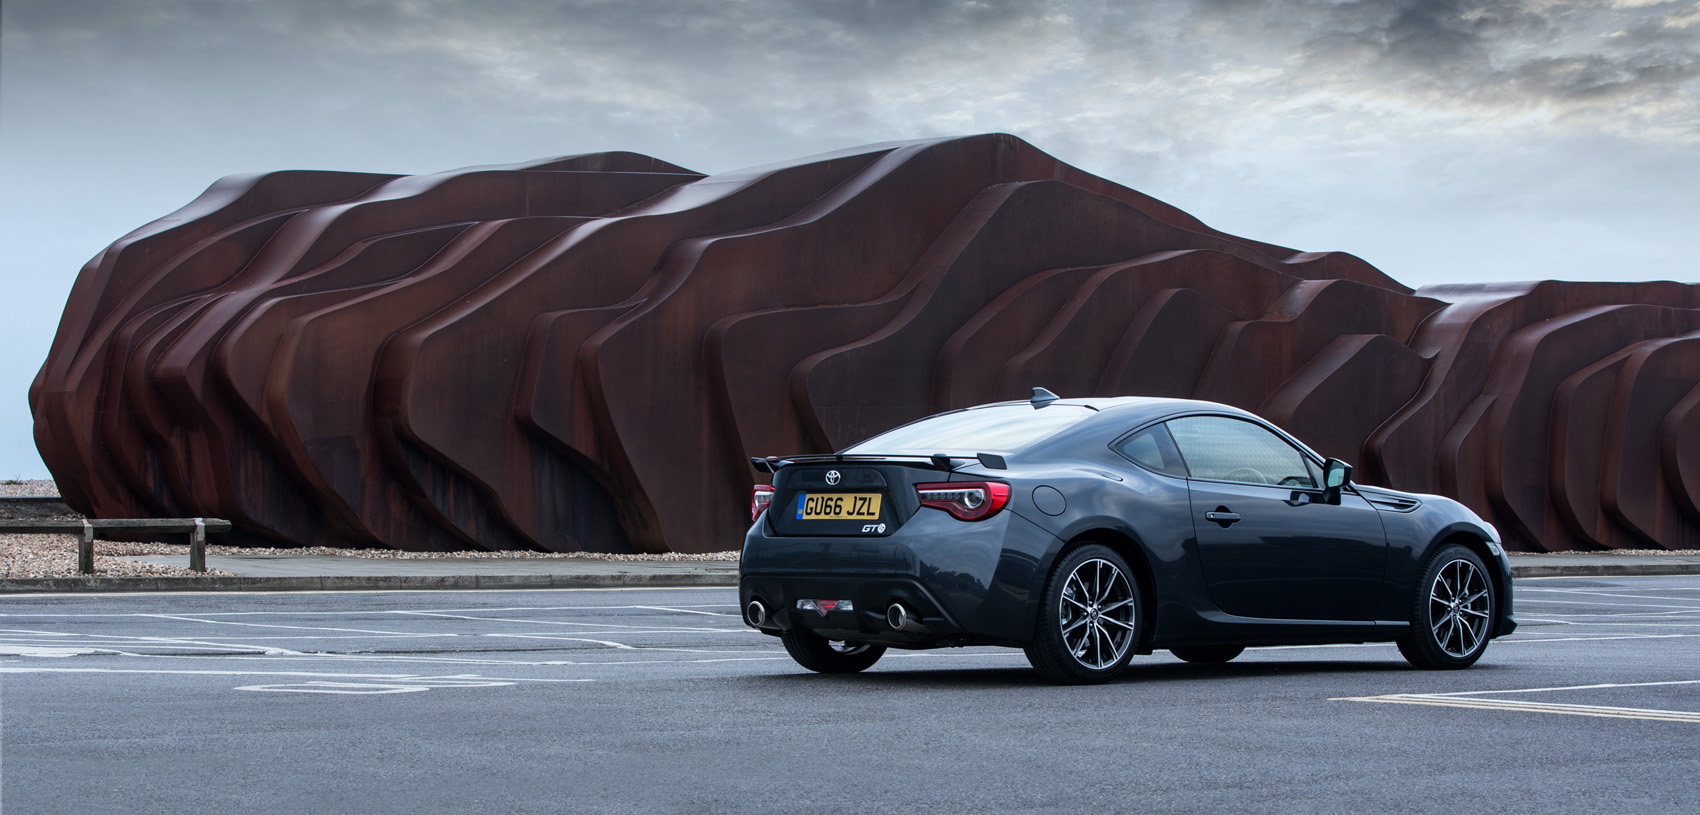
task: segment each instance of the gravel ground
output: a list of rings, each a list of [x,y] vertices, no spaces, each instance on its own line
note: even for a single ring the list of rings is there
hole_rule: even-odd
[[[56,534],[0,534],[0,578],[78,577],[76,569],[76,552],[79,536]],[[160,543],[127,543],[96,540],[95,546],[95,576],[231,576],[226,572],[209,568],[205,574],[192,572],[185,567],[171,567],[119,559],[126,555],[157,554],[187,554],[188,544],[171,545]]]
[[[47,495],[58,496],[59,492],[55,483],[50,480],[30,480],[8,479],[0,483],[0,496]]]

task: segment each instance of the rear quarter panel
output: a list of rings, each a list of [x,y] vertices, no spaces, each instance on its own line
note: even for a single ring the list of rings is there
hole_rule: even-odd
[[[1023,615],[1029,636],[1046,578],[1068,543],[1107,532],[1131,542],[1141,563],[1129,564],[1146,572],[1145,609],[1165,638],[1170,634],[1188,635],[1202,623],[1196,609],[1212,607],[1204,586],[1198,560],[1186,479],[1153,474],[1130,464],[1105,447],[1100,455],[1080,455],[1066,465],[1038,466],[1026,464],[1008,471],[976,471],[976,475],[1007,480],[1012,484],[1010,510],[1049,534],[1043,553],[1024,553],[1032,556],[1032,596]],[[1061,513],[1054,516],[1040,509],[1034,495],[1042,486],[1056,489],[1067,502]]]

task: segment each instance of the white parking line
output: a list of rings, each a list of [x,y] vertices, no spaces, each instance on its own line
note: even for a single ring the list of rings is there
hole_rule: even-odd
[[[1574,600],[1561,600],[1541,598],[1520,599],[1518,605],[1520,607],[1525,604],[1534,605],[1576,605],[1593,607],[1652,608],[1672,609],[1678,612],[1693,612],[1700,611],[1700,606],[1684,605],[1673,605],[1653,603],[1617,603],[1598,601]],[[1652,598],[1656,599],[1668,599],[1666,598]]]
[[[713,616],[734,617],[739,615],[720,612],[709,612],[686,608],[649,606],[635,606],[631,608],[681,613],[699,614]]]
[[[47,636],[69,636],[81,639],[66,641],[73,644],[84,641],[105,641],[133,646],[169,646],[186,648],[193,647],[245,651],[259,653],[294,653],[285,649],[271,648],[240,643],[228,643],[182,638],[146,636],[130,636],[101,633],[95,634],[87,634],[73,633],[68,635],[60,632],[24,632]]]
[[[1563,642],[1578,642],[1624,640],[1664,639],[1700,637],[1700,634],[1638,634],[1579,636],[1562,636],[1546,637],[1534,632],[1527,634],[1520,633],[1513,638],[1494,640],[1495,643],[1513,644]]]
[[[1601,717],[1696,723],[1700,723],[1700,711],[1689,711],[1596,705],[1589,705],[1478,698],[1483,696],[1687,685],[1700,684],[1700,679],[1637,683],[1602,683],[1582,685],[1417,694],[1394,694],[1364,697],[1337,697],[1329,700],[1436,706]]]
[[[521,618],[495,617],[437,612],[409,611],[402,613],[432,618],[451,619],[486,622],[502,622],[541,625],[574,626],[596,628],[621,629],[654,629],[656,626],[618,624],[602,622],[581,622],[558,620],[545,620]],[[688,628],[676,630],[694,630]]]
[[[1687,618],[1657,618],[1649,619],[1647,615],[1544,615],[1539,617],[1519,615],[1520,622],[1524,625],[1543,624],[1581,626],[1604,626],[1621,627],[1628,626],[1666,628],[1678,628],[1700,626],[1700,621],[1686,622]]]
[[[388,595],[407,594],[431,596],[522,593],[540,595],[551,593],[616,593],[702,591],[721,590],[734,593],[738,590],[733,586],[705,585],[701,586],[632,586],[610,587],[554,588],[425,589],[364,589],[294,590],[198,591],[126,592],[109,596],[121,598],[152,597],[237,597],[244,596],[265,597],[333,595],[338,596]],[[88,592],[59,592],[55,593],[29,593],[30,599],[91,599]]]
[[[394,636],[412,636],[412,632],[398,632],[394,631],[314,626],[240,622],[236,621],[206,619],[202,617],[194,617],[178,615],[154,614],[139,614],[138,617],[217,625],[262,628],[278,628],[296,630],[325,631],[362,634]],[[450,634],[437,636],[456,636]]]
[[[1432,694],[1436,696],[1467,696],[1497,694],[1515,694],[1626,688],[1691,685],[1700,684],[1700,679],[1694,680],[1675,680],[1633,683],[1598,683],[1582,685],[1555,686],[1509,689],[1478,691],[1460,691]]]
[[[212,676],[261,676],[351,678],[401,680],[410,679],[461,679],[470,678],[509,682],[588,682],[594,680],[579,678],[480,677],[472,674],[461,674],[432,677],[417,674],[395,673],[358,673],[310,671],[248,670],[214,670],[146,669],[83,667],[75,668],[19,666],[0,665],[0,673],[28,674],[43,673],[191,675]]]
[[[503,638],[515,638],[589,643],[620,650],[638,650],[633,646],[613,641],[554,635],[538,634],[534,635],[511,633],[488,633],[480,636]]]
[[[309,678],[306,683],[238,686],[234,690],[344,694],[377,694],[413,692],[444,688],[498,687],[526,683],[583,683],[596,681],[589,678],[488,677],[475,674],[438,675],[296,671],[136,669],[29,667],[0,665],[0,673],[21,674],[109,674],[132,675],[175,675],[223,677]]]
[[[1534,587],[1519,590],[1517,594],[1532,593],[1556,593],[1586,595],[1630,597],[1638,597],[1643,596],[1637,592],[1656,591],[1695,591],[1700,592],[1700,586],[1685,587],[1667,586],[1662,586],[1657,588],[1615,588],[1609,591],[1589,588],[1558,588]],[[1679,598],[1655,598],[1658,599],[1683,600],[1700,599],[1700,598],[1677,597]]]

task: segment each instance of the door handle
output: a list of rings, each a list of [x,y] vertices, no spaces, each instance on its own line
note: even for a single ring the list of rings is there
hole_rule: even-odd
[[[1231,511],[1225,507],[1219,507],[1214,511],[1205,512],[1205,519],[1218,523],[1222,528],[1226,528],[1243,519],[1241,515]]]

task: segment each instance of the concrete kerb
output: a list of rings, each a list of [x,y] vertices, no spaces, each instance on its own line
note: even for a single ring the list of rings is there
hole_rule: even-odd
[[[1583,563],[1559,564],[1542,564],[1512,565],[1513,578],[1651,576],[1700,575],[1700,563],[1597,564]]]

